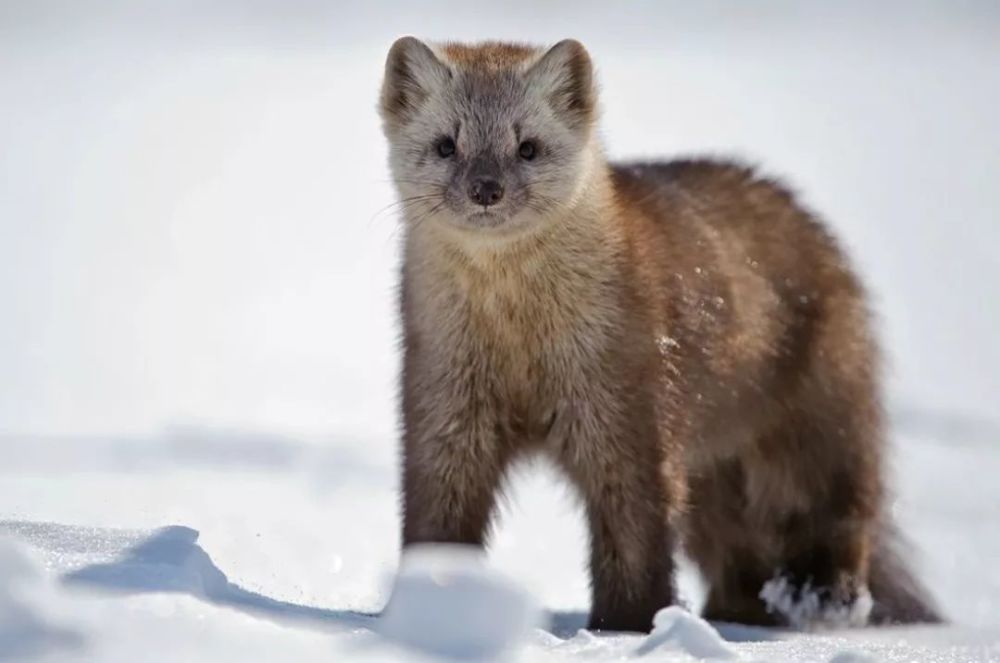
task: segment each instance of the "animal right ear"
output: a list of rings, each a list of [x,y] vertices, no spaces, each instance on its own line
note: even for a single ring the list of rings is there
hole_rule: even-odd
[[[581,43],[572,39],[564,39],[548,50],[527,72],[527,79],[547,96],[550,104],[571,126],[582,127],[590,125],[594,120],[597,95],[592,63],[588,53]]]
[[[434,53],[425,43],[412,36],[406,36],[395,41],[388,54],[380,99],[381,114],[387,130],[405,124],[412,115],[433,91],[441,86],[451,78],[451,70]]]

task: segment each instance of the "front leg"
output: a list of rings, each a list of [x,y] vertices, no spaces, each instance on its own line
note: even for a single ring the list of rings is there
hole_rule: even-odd
[[[579,420],[562,460],[583,494],[590,528],[592,605],[588,629],[649,632],[655,612],[674,603],[673,561],[674,537],[670,520],[679,490],[678,478],[671,474],[651,411],[642,412],[630,407],[631,412],[617,426],[600,417]],[[605,426],[594,425],[603,419]]]
[[[485,541],[502,475],[502,465],[498,456],[490,447],[490,441],[477,439],[469,432],[423,439],[406,455],[403,482],[403,546],[425,542],[458,543],[482,545]]]
[[[474,391],[474,384],[458,384],[453,380],[438,382],[442,389],[429,389],[424,385],[409,387],[404,395],[403,546],[424,542],[459,543],[480,545],[484,543],[507,460],[495,425],[496,413],[484,405],[487,399]]]

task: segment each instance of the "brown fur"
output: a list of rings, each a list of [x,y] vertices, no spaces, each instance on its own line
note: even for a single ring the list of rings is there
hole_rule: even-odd
[[[531,452],[549,455],[580,491],[591,530],[592,628],[648,630],[655,610],[675,602],[672,554],[679,544],[695,560],[709,584],[706,617],[748,623],[782,623],[758,597],[764,584],[780,573],[799,591],[814,588],[829,605],[848,605],[871,586],[876,621],[937,619],[908,574],[887,552],[891,535],[883,504],[884,422],[880,403],[879,360],[863,290],[831,236],[784,188],[744,167],[712,160],[610,166],[598,157],[583,161],[580,192],[528,229],[504,236],[421,219],[407,230],[402,278],[403,367],[403,543],[452,541],[484,545],[500,484],[513,460]],[[477,77],[531,66],[541,51],[493,43],[480,48],[450,44],[437,51],[451,71],[475,70]],[[593,115],[589,57],[572,41],[570,94],[579,100],[560,112]],[[390,140],[404,123],[383,103]],[[388,83],[382,100],[395,98]]]
[[[443,55],[451,62],[464,69],[486,72],[495,72],[501,70],[517,68],[537,55],[537,48],[526,44],[516,44],[501,42],[486,42],[475,45],[459,43],[447,43],[442,46]]]

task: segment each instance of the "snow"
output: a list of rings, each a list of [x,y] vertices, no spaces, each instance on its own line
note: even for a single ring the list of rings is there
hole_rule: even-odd
[[[847,605],[835,604],[822,607],[821,598],[811,587],[808,582],[800,589],[792,585],[786,577],[778,576],[764,583],[759,596],[765,603],[769,612],[777,612],[784,616],[787,622],[802,630],[833,628],[860,627],[867,623],[873,606],[871,595],[867,590],[862,590],[854,601]]]
[[[48,616],[43,615],[35,604],[40,580],[34,568],[15,543],[0,539],[0,659],[11,659],[41,654],[48,650],[66,648],[76,645],[79,641],[76,634],[50,623]],[[28,595],[35,594],[35,601]]]
[[[671,606],[661,610],[654,616],[652,633],[639,645],[636,654],[645,655],[660,649],[678,650],[698,659],[730,659],[737,658],[736,652],[726,643],[717,630],[706,621],[677,606]]]
[[[725,624],[708,625],[679,609],[662,613],[653,635],[596,635],[585,632],[586,584],[582,522],[571,499],[552,489],[547,471],[521,472],[510,487],[518,505],[507,507],[486,567],[460,560],[424,561],[405,569],[397,582],[410,601],[385,615],[386,629],[375,616],[393,594],[391,582],[398,566],[395,479],[391,464],[366,466],[351,460],[352,446],[325,445],[286,465],[255,467],[218,463],[215,457],[139,469],[119,466],[113,457],[94,458],[86,471],[48,469],[44,460],[0,474],[0,500],[15,518],[0,522],[0,535],[16,542],[23,571],[3,578],[23,578],[29,594],[13,594],[44,630],[18,630],[18,640],[44,643],[44,654],[54,660],[272,660],[425,660],[431,651],[457,657],[478,628],[477,642],[508,634],[509,658],[525,661],[613,660],[641,655],[646,660],[681,661],[705,655],[705,647],[719,645],[714,628],[740,660],[827,660],[846,652],[872,656],[876,660],[988,660],[1000,657],[1000,632],[995,623],[995,570],[986,565],[995,553],[996,500],[988,517],[955,518],[975,508],[957,492],[939,505],[917,485],[903,482],[902,514],[926,525],[913,531],[928,559],[929,580],[957,623],[947,627],[835,631],[805,635]],[[518,637],[517,617],[517,585],[549,610],[548,625]],[[953,556],[977,560],[978,585],[949,569]],[[1000,465],[994,458],[968,488],[981,496]],[[968,472],[985,459],[979,450],[960,450],[954,463]],[[688,572],[681,578],[685,598],[697,608],[697,585]],[[903,467],[933,466],[934,458],[916,456]],[[937,541],[963,541],[953,550]],[[493,603],[495,612],[476,612]],[[920,472],[903,472],[921,481]]]
[[[830,659],[830,663],[873,663],[874,659],[866,655],[853,652],[841,652]]]
[[[513,645],[522,641],[539,622],[538,609],[526,592],[489,568],[481,552],[473,547],[440,546],[414,546],[403,555],[390,598],[377,624],[376,631],[391,641],[439,656],[475,660],[498,657]]]
[[[0,490],[0,659],[116,661],[413,661],[475,653],[522,661],[687,660],[724,653],[746,661],[1000,661],[1000,411],[998,215],[1000,12],[986,3],[781,3],[738,7],[711,3],[660,3],[623,10],[616,5],[521,3],[483,23],[484,7],[438,3],[345,9],[330,3],[237,3],[225,1],[197,8],[189,3],[7,3],[0,6]],[[605,139],[614,157],[706,152],[746,156],[791,181],[842,237],[870,285],[889,361],[895,515],[912,541],[909,553],[952,623],[944,626],[793,633],[700,621],[701,582],[682,559],[679,583],[685,606],[662,611],[650,636],[587,632],[586,532],[577,500],[545,466],[527,465],[515,473],[486,561],[445,555],[400,567],[394,382],[397,365],[394,287],[398,238],[374,102],[386,47],[404,32],[433,37],[512,37],[551,42],[573,33],[591,48],[603,86]],[[544,609],[540,628],[530,628],[534,605]]]

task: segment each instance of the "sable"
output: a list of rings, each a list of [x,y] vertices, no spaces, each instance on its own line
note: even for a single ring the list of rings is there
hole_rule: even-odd
[[[405,230],[400,296],[404,355],[402,380],[403,542],[486,543],[498,493],[512,461],[529,453],[549,456],[582,495],[590,530],[591,628],[646,631],[656,610],[675,602],[673,555],[680,547],[698,564],[709,586],[705,617],[735,622],[797,626],[936,621],[937,613],[894,550],[896,536],[884,503],[885,426],[881,403],[880,361],[863,288],[830,233],[785,188],[742,164],[705,160],[609,165],[595,133],[597,96],[590,56],[581,44],[568,39],[547,50],[501,43],[428,45],[406,36],[390,50],[380,104]]]

